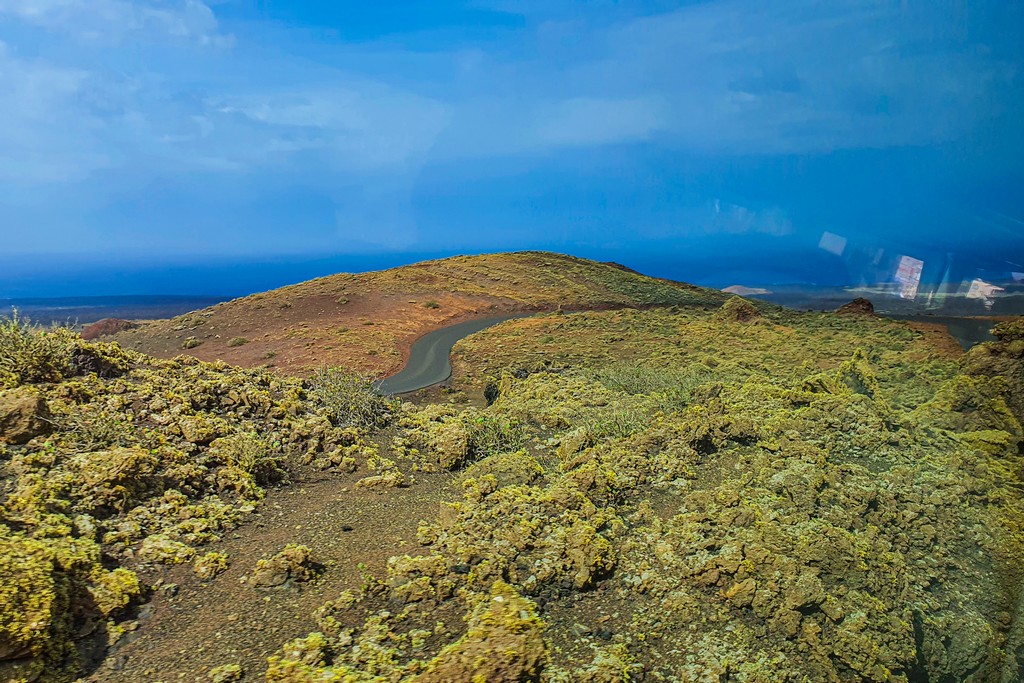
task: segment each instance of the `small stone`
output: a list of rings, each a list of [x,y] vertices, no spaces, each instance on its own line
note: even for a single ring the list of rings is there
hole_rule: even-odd
[[[748,578],[741,582],[735,583],[727,589],[721,592],[724,597],[737,607],[746,607],[750,606],[753,600],[756,589],[756,581],[752,578]]]
[[[578,638],[581,637],[588,636],[592,634],[592,629],[584,624],[577,622],[572,625],[570,629],[571,633]]]
[[[211,669],[208,674],[208,678],[211,683],[228,683],[241,680],[244,672],[241,666],[237,664],[226,664]]]

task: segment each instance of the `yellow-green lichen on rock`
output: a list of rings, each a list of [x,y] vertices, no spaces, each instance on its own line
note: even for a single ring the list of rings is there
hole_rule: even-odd
[[[465,632],[428,658],[409,656],[414,653],[425,654],[423,646],[446,632],[441,623],[431,628],[409,628],[385,612],[368,618],[360,634],[348,630],[333,638],[316,632],[287,644],[280,653],[270,658],[266,680],[279,683],[298,683],[331,681],[347,683],[379,683],[385,681],[399,681],[403,683],[447,683],[453,681],[493,681],[497,683],[514,683],[539,680],[547,660],[543,621],[538,617],[534,603],[520,596],[514,588],[501,581],[495,581],[489,590],[465,596]],[[403,620],[416,618],[408,608]]]
[[[7,321],[0,322],[0,420],[3,424],[0,439],[0,537],[5,549],[2,555],[2,603],[0,679],[70,680],[85,664],[79,649],[93,657],[108,630],[113,637],[146,590],[133,569],[159,573],[161,565],[191,562],[199,545],[214,541],[239,524],[268,486],[286,483],[290,455],[305,453],[317,459],[353,443],[352,436],[329,420],[337,408],[308,393],[302,381],[187,357],[159,361],[109,344],[88,343],[66,330],[47,330]],[[367,465],[369,447],[345,453],[350,471]],[[202,575],[213,576],[222,564],[206,555],[197,564]],[[392,402],[383,401],[381,410],[392,411]]]
[[[308,546],[293,544],[288,544],[279,552],[270,557],[258,560],[249,579],[250,584],[258,587],[271,588],[290,585],[296,582],[304,582],[312,580],[320,574],[321,570],[312,558],[312,552]]]
[[[225,553],[215,552],[208,552],[204,554],[196,557],[193,564],[193,572],[200,578],[206,580],[212,579],[227,569],[229,565],[228,557]]]
[[[327,399],[362,384],[341,379],[327,392],[298,381],[184,359],[158,362],[108,348],[94,352],[112,364],[80,375],[70,364],[53,384],[33,384],[54,416],[54,432],[4,449],[0,590],[24,586],[0,603],[0,672],[68,681],[77,670],[73,633],[83,632],[83,608],[95,619],[119,619],[143,590],[131,570],[164,572],[158,563],[210,559],[196,549],[239,523],[265,486],[286,483],[259,463],[286,470],[295,462],[360,479],[361,488],[405,481],[402,468],[464,471],[442,478],[456,490],[417,530],[418,550],[393,557],[379,576],[361,567],[361,582],[315,610],[316,632],[290,642],[268,662],[270,681],[625,681],[634,679],[756,682],[1017,680],[1024,671],[1024,632],[1021,627],[1024,543],[1021,347],[1018,325],[1002,326],[999,339],[959,357],[929,346],[924,336],[901,323],[863,316],[800,314],[755,305],[756,318],[731,313],[727,311],[619,311],[551,316],[506,324],[462,343],[455,364],[493,382],[485,407],[367,403],[370,417],[394,427],[380,443],[369,424],[350,424]],[[265,587],[290,585],[319,573],[307,548],[292,546],[258,564],[247,583]]]
[[[32,680],[48,666],[59,666],[65,655],[63,650],[69,646],[68,601],[67,587],[61,584],[51,553],[45,543],[0,529],[0,673],[5,673],[12,680]]]
[[[626,680],[634,666],[667,680],[846,680],[889,681],[976,677],[986,681],[1019,669],[1020,637],[1005,616],[1019,608],[1024,515],[1017,489],[1020,479],[1019,422],[1009,377],[1021,373],[1005,340],[959,364],[923,346],[915,334],[887,320],[767,313],[742,336],[726,339],[697,314],[613,313],[509,324],[481,345],[493,349],[526,348],[526,328],[541,347],[548,331],[601,333],[614,345],[616,319],[622,320],[623,337],[664,334],[664,341],[649,345],[642,372],[618,366],[611,372],[592,372],[593,357],[578,356],[578,365],[555,372],[504,373],[486,411],[513,417],[545,438],[529,450],[545,476],[500,482],[503,467],[485,457],[465,472],[463,499],[443,506],[436,521],[421,524],[417,538],[449,567],[431,586],[475,591],[497,577],[545,601],[550,680]],[[683,346],[717,348],[700,373],[656,375],[658,363],[677,357]],[[616,653],[614,671],[593,668],[602,646]],[[592,557],[565,541],[571,537],[608,552]],[[592,609],[567,611],[567,596]],[[458,410],[449,406],[443,420],[459,420]],[[575,571],[590,564],[597,581]],[[685,391],[672,395],[672,381],[685,383]],[[983,367],[978,359],[999,359]]]

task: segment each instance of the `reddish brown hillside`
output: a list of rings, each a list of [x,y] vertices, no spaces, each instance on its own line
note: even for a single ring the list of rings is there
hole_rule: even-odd
[[[385,376],[400,368],[413,342],[428,331],[459,321],[517,311],[657,306],[720,306],[726,297],[718,292],[640,275],[614,266],[562,255],[539,252],[452,257],[378,272],[335,275],[231,301],[169,320],[157,321],[116,336],[123,345],[163,358],[188,353],[207,361],[220,360],[243,366],[270,364],[290,374],[302,374],[322,364],[343,365],[378,376]]]
[[[103,337],[113,335],[136,328],[138,324],[134,322],[117,318],[105,318],[94,323],[87,325],[82,329],[81,334],[82,338],[88,340],[94,340]]]

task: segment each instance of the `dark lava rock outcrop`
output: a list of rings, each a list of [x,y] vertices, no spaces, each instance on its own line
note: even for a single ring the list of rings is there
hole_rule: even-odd
[[[837,314],[846,315],[861,315],[868,316],[876,314],[875,313],[873,304],[869,300],[862,297],[859,297],[835,310]]]

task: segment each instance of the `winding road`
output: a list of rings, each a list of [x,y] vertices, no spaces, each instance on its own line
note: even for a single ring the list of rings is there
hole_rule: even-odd
[[[454,344],[469,335],[508,320],[525,317],[529,317],[533,313],[480,319],[456,324],[428,333],[418,340],[413,346],[406,366],[398,373],[381,381],[377,388],[380,393],[390,395],[407,393],[443,382],[451,376],[452,370],[449,357]]]
[[[384,395],[392,395],[408,393],[443,382],[451,376],[450,354],[454,345],[463,338],[504,321],[531,316],[534,312],[515,315],[478,319],[448,326],[424,335],[413,345],[408,362],[400,372],[381,381],[377,390]],[[993,339],[989,330],[991,322],[976,321],[968,319],[912,316],[886,316],[898,319],[915,320],[945,324],[950,332],[966,350],[977,343]]]

